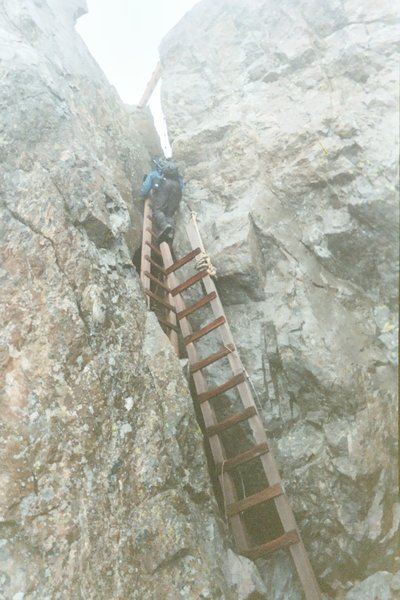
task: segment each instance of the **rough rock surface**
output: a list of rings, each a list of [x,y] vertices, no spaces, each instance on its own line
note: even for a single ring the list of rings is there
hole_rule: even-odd
[[[226,565],[229,557],[224,548],[224,530],[212,500],[200,434],[194,418],[191,399],[180,366],[152,313],[148,314],[131,257],[141,238],[140,214],[135,193],[149,164],[149,153],[159,149],[154,130],[146,114],[125,109],[74,31],[74,22],[87,8],[82,0],[0,0],[1,212],[0,258],[1,304],[0,495],[0,600],[157,599],[236,598],[235,584]],[[244,561],[249,580],[258,577],[251,562]]]
[[[175,158],[185,166],[186,197],[198,213],[203,240],[219,273],[218,284],[240,352],[262,402],[264,419],[288,492],[318,576],[329,597],[342,597],[355,581],[360,581],[377,571],[395,571],[400,512],[396,488],[396,384],[398,213],[396,194],[398,111],[397,98],[399,22],[397,9],[391,1],[286,0],[202,0],[174,29],[162,43],[163,102]],[[283,558],[265,563],[268,582],[282,569],[274,599],[299,597],[284,585],[290,570],[281,568]],[[187,250],[183,231],[175,244],[179,255]],[[188,214],[182,209],[181,224]]]
[[[394,600],[400,597],[400,570],[394,575],[385,571],[375,573],[357,585],[345,596],[345,600]]]

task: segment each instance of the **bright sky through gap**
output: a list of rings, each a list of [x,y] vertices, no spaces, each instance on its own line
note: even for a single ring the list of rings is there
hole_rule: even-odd
[[[158,60],[158,47],[162,39],[168,32],[198,0],[88,0],[88,13],[79,19],[76,28],[110,82],[117,90],[122,100],[129,104],[138,104]],[[163,138],[162,125],[162,116],[159,97],[159,90],[156,90],[150,104],[160,134]],[[162,140],[166,151],[168,150],[164,140]]]

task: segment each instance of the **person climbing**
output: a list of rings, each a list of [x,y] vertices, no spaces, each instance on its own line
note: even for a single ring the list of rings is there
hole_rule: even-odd
[[[156,165],[156,169],[150,172],[144,179],[140,192],[142,199],[150,197],[152,201],[153,221],[158,243],[165,241],[172,243],[175,231],[174,215],[178,208],[184,186],[183,180],[175,163],[169,159],[159,158],[152,161]]]

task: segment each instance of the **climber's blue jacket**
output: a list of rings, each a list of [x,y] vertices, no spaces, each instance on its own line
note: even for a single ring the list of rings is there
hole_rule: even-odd
[[[140,192],[142,198],[146,198],[149,194],[151,189],[156,185],[154,184],[160,183],[164,179],[160,172],[155,170],[149,173],[145,179],[141,187]],[[182,191],[184,188],[184,183],[183,179],[179,176],[179,184]]]
[[[150,191],[155,184],[160,182],[162,178],[160,174],[156,169],[148,174],[143,183],[140,190],[140,193],[143,198],[145,198],[149,195]]]

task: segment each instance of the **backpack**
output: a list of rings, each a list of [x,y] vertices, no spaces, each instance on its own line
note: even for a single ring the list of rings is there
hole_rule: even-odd
[[[173,179],[179,181],[180,177],[178,166],[173,161],[166,159],[159,159],[156,161],[154,161],[158,168],[160,172],[161,176],[169,179]]]

